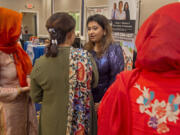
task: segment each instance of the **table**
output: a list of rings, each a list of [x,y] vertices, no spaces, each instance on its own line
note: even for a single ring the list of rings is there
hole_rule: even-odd
[[[44,54],[44,51],[46,46],[44,45],[33,45],[32,42],[28,41],[27,40],[24,44],[24,49],[27,53],[29,56],[31,60],[33,65],[34,65],[36,59],[40,57],[40,56]]]

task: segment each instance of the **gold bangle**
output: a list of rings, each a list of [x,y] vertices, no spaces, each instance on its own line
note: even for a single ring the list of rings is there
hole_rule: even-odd
[[[20,95],[22,90],[21,87],[17,87],[18,93],[18,95]]]

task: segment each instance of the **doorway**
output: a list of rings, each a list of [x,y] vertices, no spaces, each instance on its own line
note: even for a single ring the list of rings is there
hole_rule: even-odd
[[[39,35],[37,33],[37,13],[31,12],[22,12],[23,17],[22,24],[22,34],[24,41],[28,41],[31,36],[35,36]]]

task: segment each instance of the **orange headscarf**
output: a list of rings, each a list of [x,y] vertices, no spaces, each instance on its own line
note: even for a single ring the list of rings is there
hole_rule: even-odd
[[[21,48],[17,41],[18,41],[19,35],[20,37],[21,30],[22,14],[19,13],[15,11],[5,8],[0,7],[0,51],[2,51],[8,54],[13,54],[14,59],[16,67],[18,78],[19,78],[20,86],[27,86],[26,77],[31,71],[32,69],[32,64],[28,56],[25,51]]]

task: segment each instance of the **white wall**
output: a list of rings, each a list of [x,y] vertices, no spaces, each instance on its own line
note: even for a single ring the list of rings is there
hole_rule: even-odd
[[[30,0],[33,2],[34,6],[34,8],[32,9],[28,9],[25,7],[26,1],[27,0],[0,0],[0,6],[3,7],[4,7],[17,11],[21,12],[19,11],[30,12],[37,13],[37,30],[38,36],[47,36],[47,33],[45,27],[45,23],[47,19],[51,14],[51,0]]]
[[[85,0],[87,6],[103,6],[101,5],[105,6],[103,5],[108,5],[108,2],[110,1],[106,0]]]
[[[180,1],[180,0],[141,0],[140,9],[140,21],[139,26],[143,25],[142,24],[148,17],[149,16],[156,10],[164,5],[166,5],[166,4]]]
[[[54,0],[54,11],[56,12],[60,11],[61,12],[80,12],[81,6],[81,0]]]
[[[35,27],[34,15],[36,15],[32,13],[28,14],[30,13],[26,14],[28,13],[23,13],[23,27],[28,27],[28,33],[31,34],[35,35],[35,30],[34,25]]]
[[[41,1],[40,5],[41,3],[41,8],[39,12],[40,12],[40,31],[41,29],[39,36],[43,37],[48,36],[48,33],[45,27],[46,22],[47,20],[51,15],[51,0],[39,0]]]

